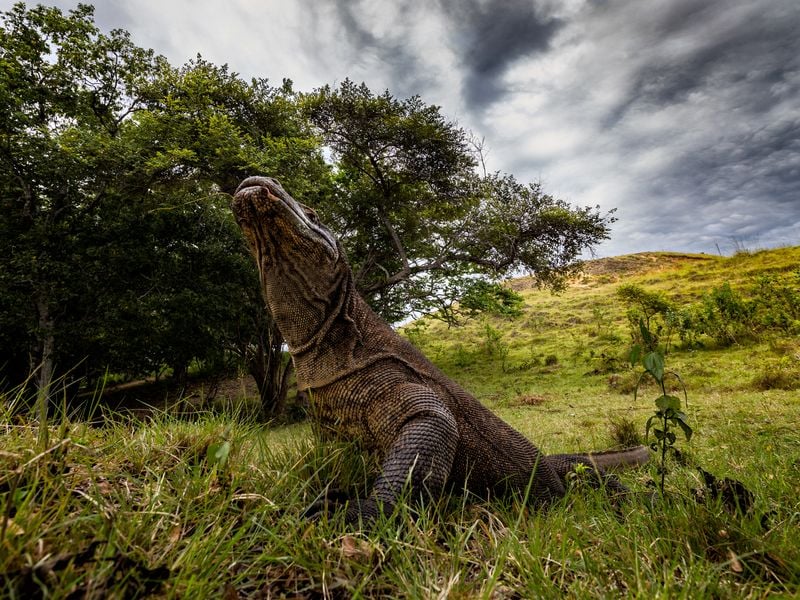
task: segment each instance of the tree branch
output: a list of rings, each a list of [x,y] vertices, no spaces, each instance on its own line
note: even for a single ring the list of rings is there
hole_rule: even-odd
[[[407,273],[409,270],[409,260],[403,244],[400,238],[385,212],[381,209],[379,209],[378,213],[382,223],[389,234],[393,244],[400,258],[404,268],[400,271]]]
[[[371,284],[371,285],[359,288],[362,293],[369,294],[384,290],[389,288],[415,275],[426,272],[434,271],[442,267],[445,261],[445,256],[439,256],[434,260],[420,265],[412,266],[408,266],[396,272],[382,281]]]

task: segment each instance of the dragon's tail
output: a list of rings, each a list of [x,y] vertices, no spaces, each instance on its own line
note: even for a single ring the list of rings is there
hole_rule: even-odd
[[[599,467],[603,470],[610,470],[635,467],[643,465],[649,461],[650,455],[649,449],[645,445],[641,445],[619,450],[605,451],[588,453],[583,456],[591,462],[595,467]]]

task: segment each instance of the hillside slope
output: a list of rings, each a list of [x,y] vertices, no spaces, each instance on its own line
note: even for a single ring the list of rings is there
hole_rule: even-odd
[[[530,278],[516,279],[509,284],[525,298],[522,316],[515,318],[485,316],[465,321],[464,326],[452,327],[430,318],[418,321],[402,331],[441,368],[550,452],[612,445],[608,430],[609,421],[622,414],[643,424],[653,408],[646,389],[634,403],[633,388],[638,373],[626,363],[631,341],[626,309],[616,293],[622,284],[634,284],[650,292],[660,292],[677,306],[684,307],[700,301],[704,294],[727,283],[745,298],[762,275],[795,285],[800,296],[800,246],[735,255],[728,258],[701,254],[647,253],[588,261],[584,273],[559,295],[535,288]],[[791,422],[800,421],[797,392],[790,389],[768,389],[756,379],[777,369],[800,376],[800,343],[788,335],[778,333],[722,349],[707,339],[691,348],[682,348],[676,334],[675,346],[668,357],[668,367],[678,371],[688,387],[690,414],[699,421],[712,414],[732,415],[749,412],[749,405],[768,403]]]

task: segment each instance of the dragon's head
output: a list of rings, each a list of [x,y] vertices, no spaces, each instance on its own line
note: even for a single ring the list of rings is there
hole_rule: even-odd
[[[333,234],[319,220],[314,210],[294,200],[276,179],[268,177],[249,177],[240,184],[234,196],[232,207],[235,217],[247,240],[257,264],[266,299],[279,328],[291,347],[304,344],[326,319],[345,275],[349,272],[341,247]]]

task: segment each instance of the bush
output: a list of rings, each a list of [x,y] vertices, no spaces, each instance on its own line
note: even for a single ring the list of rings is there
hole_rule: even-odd
[[[627,315],[633,342],[640,345],[639,320],[652,332],[654,342],[666,352],[669,348],[672,335],[676,332],[685,346],[694,347],[701,345],[704,338],[710,338],[716,345],[723,347],[750,342],[761,339],[769,332],[779,332],[800,336],[800,270],[788,278],[766,275],[758,277],[743,291],[734,288],[727,282],[712,288],[696,303],[685,306],[676,306],[660,293],[648,291],[631,284],[621,286],[617,291],[617,295],[628,307]]]
[[[696,345],[701,335],[709,336],[717,345],[724,347],[760,339],[767,332],[774,331],[792,334],[800,334],[800,273],[794,276],[796,283],[780,280],[771,275],[761,276],[751,285],[748,297],[733,288],[727,282],[713,289],[702,298],[701,302],[678,312],[678,329],[682,340],[688,344]]]
[[[764,275],[758,278],[753,286],[755,299],[756,321],[759,328],[769,330],[779,330],[787,333],[800,334],[800,269],[794,273],[793,281],[782,281],[771,275]]]
[[[484,312],[500,316],[514,318],[521,315],[524,300],[522,296],[510,288],[499,283],[477,280],[466,292],[459,302],[460,308],[467,316],[472,317]]]
[[[455,345],[453,355],[453,364],[457,367],[462,368],[471,366],[477,362],[476,356],[465,348],[463,344],[459,343]]]
[[[616,294],[627,307],[626,317],[628,321],[631,338],[634,345],[642,345],[640,322],[652,333],[655,346],[662,345],[666,348],[669,348],[671,337],[675,330],[676,322],[675,317],[676,309],[663,293],[648,291],[634,284],[625,284],[618,288]]]
[[[544,361],[544,365],[547,366],[553,366],[558,365],[559,361],[558,357],[554,354],[550,354],[545,357]]]
[[[703,297],[698,313],[698,321],[696,325],[701,332],[710,337],[718,344],[724,347],[755,339],[757,337],[755,324],[756,302],[743,298],[741,294],[731,288],[730,284],[726,282]]]
[[[754,389],[763,391],[775,389],[786,390],[793,390],[800,389],[800,369],[787,367],[782,365],[772,365],[767,367],[753,379],[752,384]]]

